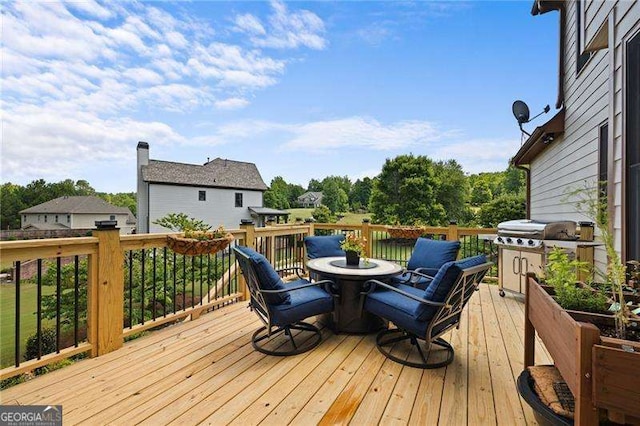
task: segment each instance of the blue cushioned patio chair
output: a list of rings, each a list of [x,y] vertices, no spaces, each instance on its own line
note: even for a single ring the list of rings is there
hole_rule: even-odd
[[[319,236],[308,236],[304,238],[304,242],[307,252],[307,257],[310,259],[314,259],[324,257],[345,256],[344,250],[340,247],[340,243],[345,240],[345,236],[342,234],[335,234],[337,235]]]
[[[426,369],[443,367],[451,363],[454,357],[453,347],[440,337],[451,328],[458,326],[463,309],[491,266],[484,255],[481,255],[443,264],[425,291],[406,284],[390,285],[377,280],[369,280],[364,284],[371,286],[365,294],[364,309],[369,312],[392,322],[396,328],[384,330],[379,333],[376,340],[377,347],[386,357],[405,365]],[[393,347],[403,341],[409,341],[411,352],[408,356],[401,358],[391,353]],[[446,357],[443,361],[430,359],[432,345],[444,348]],[[410,359],[418,359],[417,363]]]
[[[345,256],[345,251],[340,246],[341,242],[345,240],[345,236],[342,234],[335,234],[337,235],[319,236],[308,236],[304,237],[304,242],[306,249],[308,259],[313,259],[325,257]],[[323,278],[315,273],[310,273],[310,278],[315,281]]]
[[[427,287],[442,265],[448,262],[456,260],[460,246],[460,241],[454,241],[436,240],[424,238],[418,238],[412,252],[405,271],[397,276],[391,278],[390,282],[394,285],[404,284],[423,289]]]
[[[319,329],[313,325],[302,320],[306,318],[333,311],[333,297],[321,287],[333,283],[330,281],[320,281],[312,283],[302,278],[285,285],[278,273],[264,256],[249,247],[235,246],[234,251],[250,294],[250,307],[265,325],[257,330],[252,337],[252,345],[256,350],[269,355],[283,356],[299,354],[312,349],[320,343],[321,337]],[[289,338],[283,342],[276,340],[282,333]],[[299,276],[300,268],[287,268],[295,269]]]

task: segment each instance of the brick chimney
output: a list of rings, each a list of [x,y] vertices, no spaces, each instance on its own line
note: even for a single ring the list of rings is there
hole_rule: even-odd
[[[136,233],[149,233],[149,188],[148,183],[143,181],[142,172],[143,168],[149,164],[149,143],[140,141],[137,146],[137,220]]]

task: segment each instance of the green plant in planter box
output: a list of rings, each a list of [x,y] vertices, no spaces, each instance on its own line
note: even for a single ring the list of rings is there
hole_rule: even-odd
[[[615,306],[614,315],[617,338],[626,339],[626,329],[630,316],[630,310],[625,301],[624,292],[623,293],[626,277],[626,268],[615,248],[613,232],[609,225],[607,196],[600,188],[606,188],[606,182],[598,182],[591,186],[585,181],[583,188],[569,191],[565,200],[572,198],[578,211],[586,215],[595,222],[606,251],[607,257],[606,281],[610,289]]]
[[[588,271],[588,263],[579,261],[575,259],[570,259],[569,255],[563,250],[556,247],[551,250],[547,256],[547,265],[545,275],[545,281],[555,289],[555,297],[558,302],[564,309],[591,312],[602,312],[607,310],[608,304],[606,296],[601,293],[588,288],[581,287],[576,284],[578,280],[578,273],[584,271]]]

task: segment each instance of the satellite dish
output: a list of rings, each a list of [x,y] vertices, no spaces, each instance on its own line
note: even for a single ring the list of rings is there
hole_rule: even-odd
[[[519,125],[529,122],[530,114],[529,108],[526,103],[520,100],[516,100],[513,104],[512,109],[514,115]]]

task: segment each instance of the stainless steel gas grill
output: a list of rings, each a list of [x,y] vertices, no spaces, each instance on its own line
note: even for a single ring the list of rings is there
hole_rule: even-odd
[[[526,274],[532,272],[539,276],[544,276],[546,253],[550,248],[561,247],[573,253],[581,260],[593,263],[593,248],[596,244],[592,242],[592,224],[586,223],[580,223],[583,238],[590,241],[582,241],[577,232],[578,226],[576,222],[567,220],[555,221],[543,221],[522,219],[503,222],[498,225],[497,235],[493,242],[499,247],[499,279],[500,295],[504,296],[504,290],[523,293],[526,286]]]

